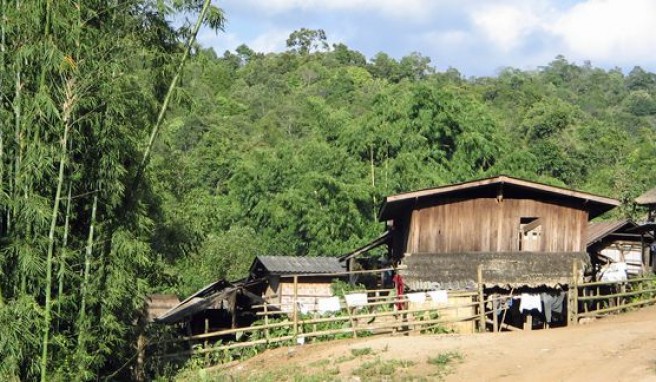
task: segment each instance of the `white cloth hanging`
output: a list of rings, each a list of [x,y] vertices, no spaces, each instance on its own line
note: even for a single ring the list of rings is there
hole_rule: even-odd
[[[419,292],[415,293],[410,293],[406,295],[408,299],[408,301],[414,303],[423,304],[426,300],[426,294],[423,292]]]
[[[448,298],[447,291],[445,290],[437,290],[433,291],[428,291],[427,293],[434,302],[439,303],[446,303],[448,302]]]
[[[522,293],[520,299],[520,311],[529,311],[535,309],[539,311],[537,312],[542,312],[542,308],[541,299],[539,294],[534,294]]]
[[[318,312],[321,314],[340,311],[341,309],[339,297],[329,297],[325,298],[318,298]]]
[[[367,304],[367,294],[365,293],[354,293],[356,294],[351,294],[345,295],[346,302],[348,307],[361,307]]]

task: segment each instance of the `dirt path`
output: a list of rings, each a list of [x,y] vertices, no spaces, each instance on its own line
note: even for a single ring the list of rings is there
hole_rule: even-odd
[[[374,361],[378,363],[393,360],[410,360],[413,366],[397,367],[392,377],[384,380],[402,380],[497,381],[656,381],[656,306],[617,316],[608,317],[588,324],[574,327],[527,332],[493,333],[470,335],[446,335],[379,337],[340,341],[273,350],[242,363],[230,370],[230,374],[239,378],[251,379],[252,375],[278,375],[272,379],[308,375],[333,375],[336,380],[361,380],[351,376],[365,363]],[[462,360],[451,364],[442,373],[436,373],[436,366],[427,362],[429,358],[448,353],[461,356]],[[354,356],[352,349],[365,349],[367,354]]]

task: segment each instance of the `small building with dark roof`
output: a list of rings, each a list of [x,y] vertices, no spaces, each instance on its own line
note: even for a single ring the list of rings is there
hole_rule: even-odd
[[[626,263],[628,277],[636,277],[641,276],[649,272],[652,265],[649,248],[653,241],[653,236],[647,232],[641,232],[640,225],[629,219],[615,221],[590,222],[586,233],[587,251],[590,256],[596,275],[601,274],[610,263]]]
[[[164,324],[179,324],[188,328],[189,333],[196,334],[207,330],[211,331],[248,325],[257,319],[256,315],[265,301],[270,305],[270,310],[279,310],[285,312],[292,312],[295,292],[302,307],[312,311],[316,310],[317,299],[332,296],[331,286],[334,279],[344,278],[345,266],[335,257],[257,256],[253,261],[247,278],[232,282],[222,279],[207,285],[181,302],[175,304],[159,314],[155,321]],[[296,276],[296,288],[294,284],[294,276]]]
[[[556,288],[571,281],[573,262],[577,262],[580,270],[589,265],[585,236],[589,220],[612,209],[620,204],[617,200],[597,195],[505,176],[489,178],[389,196],[384,200],[379,217],[381,221],[386,221],[392,232],[391,255],[394,261],[400,264],[407,285],[413,289],[458,289],[474,285],[477,280],[477,268],[481,266],[486,287],[518,288],[543,286]]]
[[[647,191],[635,199],[635,203],[638,205],[647,207],[649,212],[648,220],[653,222],[656,218],[656,187]]]
[[[265,281],[262,295],[267,301],[278,306],[281,311],[289,312],[293,311],[293,303],[295,292],[299,303],[304,311],[315,311],[317,306],[317,299],[324,297],[329,297],[333,295],[331,287],[332,283],[335,279],[344,279],[346,270],[345,264],[335,257],[303,257],[281,256],[257,256],[251,265],[249,278],[254,279],[261,279]],[[297,276],[296,293],[293,276]]]

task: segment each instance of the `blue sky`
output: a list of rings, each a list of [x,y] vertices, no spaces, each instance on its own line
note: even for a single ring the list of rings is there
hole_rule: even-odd
[[[199,42],[204,46],[213,47],[219,55],[244,43],[258,52],[277,52],[285,50],[285,41],[290,33],[302,27],[325,30],[330,43],[340,42],[363,53],[369,58],[382,51],[398,59],[412,52],[418,52],[431,58],[433,65],[440,71],[452,66],[467,76],[494,76],[500,68],[509,66],[522,69],[531,69],[548,64],[560,53],[569,60],[580,64],[589,59],[594,66],[608,68],[623,67],[625,74],[637,65],[656,72],[656,0],[385,0],[214,0],[214,4],[224,9],[227,20],[225,32],[217,34],[208,30],[200,31]]]

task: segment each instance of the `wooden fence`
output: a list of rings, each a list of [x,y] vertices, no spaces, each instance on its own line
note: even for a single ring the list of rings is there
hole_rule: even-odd
[[[459,303],[436,303],[427,299],[426,303],[418,305],[410,301],[407,295],[398,296],[393,289],[364,290],[358,292],[367,294],[367,302],[358,307],[349,306],[344,297],[339,297],[340,310],[329,314],[310,313],[304,315],[299,308],[297,291],[298,278],[294,275],[294,303],[292,312],[283,312],[279,303],[266,303],[253,307],[261,319],[251,326],[210,332],[206,329],[205,333],[156,341],[149,348],[149,361],[166,362],[172,359],[188,359],[202,354],[206,364],[241,358],[243,352],[259,352],[264,349],[288,345],[339,338],[389,334],[436,333],[458,323],[471,323],[471,330],[485,331],[487,325],[494,331],[522,329],[505,324],[499,313],[504,317],[506,308],[501,309],[500,304],[513,296],[493,294],[486,296],[480,268],[477,290],[447,291],[448,299]],[[622,282],[600,282],[578,283],[577,270],[574,265],[567,299],[568,313],[568,324],[577,324],[581,318],[601,316],[656,302],[656,277],[637,278]],[[528,325],[524,324],[524,329],[531,329],[530,320]]]
[[[633,308],[650,304],[656,303],[656,276],[635,278],[620,282],[591,282],[579,284],[575,283],[571,290],[576,292],[571,294],[570,300],[571,306],[576,307],[572,311],[572,318],[573,323],[578,323],[581,318],[592,317],[599,317],[607,315],[611,313],[625,311]]]
[[[389,334],[433,333],[447,331],[449,325],[460,323],[471,323],[471,331],[485,329],[487,315],[492,316],[492,312],[484,310],[486,305],[492,306],[493,298],[485,299],[481,297],[482,289],[471,291],[447,291],[448,301],[463,301],[456,303],[436,303],[427,298],[424,304],[419,306],[409,300],[407,295],[398,296],[390,289],[360,291],[367,294],[367,303],[357,307],[350,307],[344,297],[339,297],[340,310],[329,314],[310,313],[302,314],[295,303],[293,313],[277,310],[279,304],[267,303],[253,307],[261,319],[252,326],[203,333],[159,341],[151,344],[148,358],[157,362],[175,358],[184,359],[199,355],[206,355],[208,362],[211,354],[229,354],[229,360],[240,357],[239,352],[230,352],[236,349],[248,349],[258,352],[264,349],[294,344],[339,338]]]
[[[210,361],[210,355],[229,354],[229,358],[240,357],[236,349],[259,352],[263,349],[301,343],[339,338],[401,333],[406,334],[448,331],[450,326],[470,324],[469,331],[484,331],[488,323],[498,330],[498,319],[491,309],[497,307],[502,297],[496,295],[485,297],[482,279],[482,269],[478,269],[478,288],[474,290],[447,291],[447,302],[436,302],[428,299],[422,304],[410,301],[407,295],[397,296],[394,289],[380,289],[348,292],[367,294],[366,303],[356,307],[349,306],[345,297],[339,297],[340,311],[322,315],[316,312],[305,314],[299,311],[298,276],[291,275],[280,277],[294,279],[292,312],[283,312],[280,303],[266,303],[252,307],[262,319],[250,326],[209,332],[206,326],[205,333],[150,342],[147,359],[157,362],[175,359],[185,359],[205,354],[206,363]],[[369,271],[355,271],[321,276],[337,276],[387,272],[392,268]]]

